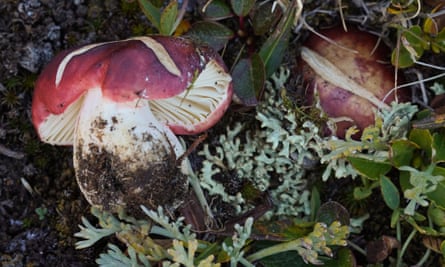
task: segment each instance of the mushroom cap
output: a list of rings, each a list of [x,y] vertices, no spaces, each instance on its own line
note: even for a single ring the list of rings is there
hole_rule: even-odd
[[[378,45],[378,38],[370,33],[364,32],[354,27],[349,27],[346,33],[342,27],[337,26],[330,29],[320,30],[320,34],[334,42],[329,42],[314,34],[309,36],[301,51],[311,51],[321,57],[336,68],[337,72],[333,72],[331,67],[324,62],[318,61],[320,67],[316,70],[302,57],[299,63],[299,69],[307,86],[306,97],[307,104],[313,104],[316,97],[322,110],[331,118],[335,118],[335,134],[339,137],[344,138],[348,128],[355,125],[360,131],[374,122],[374,116],[376,108],[383,108],[396,99],[396,93],[399,101],[403,101],[407,98],[402,91],[391,91],[394,86],[395,79],[393,66],[384,62],[391,51],[383,45]],[[340,85],[339,81],[349,80],[356,90],[360,87],[365,90],[355,94]],[[372,102],[368,96],[372,96],[376,101]],[[315,55],[310,58],[315,59]]]
[[[157,36],[145,36],[119,41],[87,45],[82,47],[61,52],[44,69],[36,82],[32,108],[33,123],[41,139],[46,142],[59,145],[72,145],[77,115],[82,105],[82,98],[86,91],[95,88],[101,88],[104,97],[119,102],[127,102],[138,99],[152,103],[153,112],[161,122],[168,125],[175,134],[194,134],[205,130],[214,125],[222,116],[231,102],[232,92],[231,78],[222,60],[217,53],[208,47],[199,46],[184,38]],[[159,104],[153,103],[161,100]]]

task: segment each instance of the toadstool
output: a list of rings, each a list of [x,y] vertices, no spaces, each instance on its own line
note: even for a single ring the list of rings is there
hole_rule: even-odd
[[[210,128],[221,118],[231,102],[232,94],[231,78],[222,60],[217,53],[207,47],[199,46],[184,38],[152,36],[134,38],[121,41],[94,44],[61,52],[44,69],[36,82],[32,106],[33,123],[41,140],[52,145],[74,145],[73,161],[79,186],[86,199],[92,204],[114,212],[120,205],[136,213],[141,204],[154,208],[161,205],[167,208],[176,208],[187,193],[187,178],[185,174],[185,164],[176,161],[185,151],[175,134],[195,134]]]
[[[391,91],[395,84],[395,75],[394,68],[389,64],[385,64],[385,60],[390,53],[384,46],[380,45],[376,48],[379,40],[371,34],[352,28],[345,32],[342,27],[335,27],[327,30],[319,31],[320,35],[311,35],[304,44],[301,51],[300,70],[306,85],[307,93],[307,103],[311,105],[317,97],[321,108],[327,116],[335,121],[336,128],[332,133],[341,138],[345,137],[346,130],[353,125],[361,130],[374,123],[374,114],[376,109],[389,109],[389,103],[397,99],[401,100],[406,98],[406,92],[396,92]],[[319,36],[326,36],[326,40]]]

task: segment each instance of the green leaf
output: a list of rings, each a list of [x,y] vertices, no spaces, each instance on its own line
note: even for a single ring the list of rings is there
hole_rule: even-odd
[[[397,188],[388,177],[384,176],[383,175],[380,179],[380,186],[382,195],[385,202],[387,206],[393,210],[395,210],[399,207],[400,203],[400,197],[399,192]]]
[[[277,7],[272,13],[272,9],[273,3],[271,2],[267,2],[256,7],[255,12],[252,18],[252,27],[254,31],[254,34],[258,36],[263,35],[269,33],[274,24],[278,21],[279,17],[279,10]]]
[[[393,141],[390,148],[391,157],[391,161],[395,167],[398,167],[406,165],[410,165],[411,162],[413,158],[413,154],[416,148],[418,148],[418,147],[415,143],[408,140],[399,139],[394,141]]]
[[[293,267],[310,266],[310,265],[305,264],[305,263],[301,257],[294,251],[287,251],[289,252],[284,252],[272,255],[264,258],[260,260],[261,265],[267,267],[281,267],[285,266],[289,267]]]
[[[199,21],[192,25],[191,30],[186,34],[190,37],[201,41],[208,44],[217,51],[223,48],[226,44],[229,39],[233,38],[234,34],[231,30],[222,24],[216,22],[208,21]]]
[[[321,204],[320,194],[317,188],[314,186],[312,189],[310,203],[311,217],[311,221],[315,221],[316,217],[316,213],[317,214]]]
[[[161,12],[159,8],[153,5],[150,1],[146,0],[138,0],[139,4],[141,9],[145,15],[153,25],[153,26],[159,30],[160,26],[160,24]]]
[[[434,37],[431,45],[431,49],[436,53],[443,52],[445,52],[445,26],[439,33],[438,35]]]
[[[411,26],[408,30],[403,31],[402,36],[402,37],[406,39],[407,43],[403,41],[403,45],[409,49],[414,49],[417,55],[416,58],[420,58],[421,54],[423,53],[424,49],[427,49],[429,45],[424,33],[420,25],[413,25],[415,26]]]
[[[250,12],[253,7],[255,3],[255,0],[231,0],[230,2],[233,10],[236,15],[240,17],[244,17],[245,16]]]
[[[174,33],[176,26],[175,27],[178,11],[178,5],[177,1],[171,1],[165,8],[161,14],[160,21],[160,26],[159,28],[160,34],[165,35],[171,35]]]
[[[378,162],[367,159],[352,157],[348,157],[347,159],[351,164],[354,168],[358,172],[362,175],[373,180],[378,180],[381,176],[386,174],[392,167],[392,165],[386,162]]]
[[[265,80],[265,74],[264,65],[261,59],[258,54],[253,54],[251,58],[247,59],[241,59],[235,66],[232,73],[233,81],[233,85],[234,91],[236,95],[241,101],[244,105],[249,106],[253,106],[257,104],[257,98],[261,92],[263,88]]]
[[[341,248],[337,251],[335,259],[328,259],[324,261],[322,266],[325,267],[339,267],[337,266],[346,267],[352,267],[356,266],[356,261],[354,255],[350,249],[346,248]]]
[[[259,53],[264,63],[266,71],[266,77],[270,77],[274,73],[281,63],[288,45],[290,35],[293,24],[295,13],[297,9],[297,1],[292,1],[289,7],[283,16],[273,32],[266,41],[265,41],[260,49]]]
[[[372,194],[372,188],[366,187],[355,187],[353,193],[353,195],[356,200],[360,200],[364,199],[368,197]]]
[[[419,146],[425,153],[427,158],[424,160],[429,161],[432,157],[432,147],[433,139],[431,134],[428,130],[424,129],[412,129],[409,135],[409,140],[410,140]]]
[[[391,228],[394,228],[399,220],[400,220],[400,216],[402,212],[402,209],[397,209],[393,210],[393,212],[391,216],[390,224]]]
[[[226,2],[222,0],[213,0],[207,6],[205,10],[204,11],[204,16],[209,19],[214,20],[219,20],[227,18],[233,16],[233,15],[230,8]]]
[[[254,225],[252,231],[253,236],[262,237],[268,237],[262,239],[278,240],[283,241],[295,239],[300,238],[308,234],[312,231],[314,224],[307,222],[298,222],[287,220],[274,220],[270,221],[257,221]]]
[[[433,142],[432,146],[434,150],[433,161],[434,162],[436,163],[443,162],[445,161],[445,135],[442,133],[438,133],[436,132],[433,136]]]
[[[405,47],[401,46],[397,52],[397,48],[393,50],[392,54],[391,55],[391,62],[393,66],[397,66],[399,68],[404,68],[411,67],[414,63],[415,61],[408,50]]]
[[[429,200],[433,201],[435,204],[443,209],[445,209],[445,181],[441,181],[437,186],[436,190],[427,194]],[[433,171],[433,175],[441,175],[445,177],[445,168],[436,166]]]
[[[445,257],[445,241],[443,241],[442,243],[441,241],[440,248],[441,252],[443,257]]]

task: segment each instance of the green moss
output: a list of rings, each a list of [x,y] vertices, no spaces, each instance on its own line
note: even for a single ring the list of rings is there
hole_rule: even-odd
[[[121,10],[125,15],[130,16],[131,16],[139,12],[140,12],[138,1],[134,1],[122,0],[119,2],[121,2],[120,6]]]

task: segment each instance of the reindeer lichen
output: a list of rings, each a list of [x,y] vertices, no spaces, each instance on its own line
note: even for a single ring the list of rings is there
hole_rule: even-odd
[[[305,176],[307,162],[317,160],[318,155],[323,153],[319,144],[321,140],[318,134],[318,128],[310,120],[299,125],[294,110],[285,107],[279,90],[284,90],[284,85],[290,73],[286,70],[282,69],[271,77],[271,81],[266,83],[265,100],[257,106],[256,119],[259,125],[256,130],[248,129],[240,121],[227,128],[227,132],[219,136],[217,145],[205,144],[204,148],[198,154],[204,157],[203,166],[199,173],[202,187],[211,195],[220,196],[222,200],[234,206],[239,214],[251,208],[242,192],[229,193],[222,183],[215,178],[217,174],[228,173],[234,173],[234,176],[243,181],[247,181],[262,192],[268,191],[276,207],[268,215],[288,215],[293,216],[308,215],[310,211],[309,204],[309,193]]]

